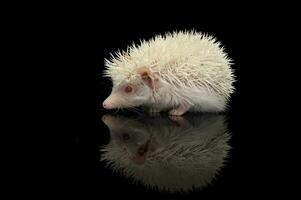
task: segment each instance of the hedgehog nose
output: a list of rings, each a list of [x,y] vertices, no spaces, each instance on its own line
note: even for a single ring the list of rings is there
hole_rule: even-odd
[[[113,109],[115,108],[114,104],[115,106],[115,102],[114,98],[115,100],[114,96],[113,99],[110,95],[108,98],[104,100],[103,105],[104,108],[107,109]]]
[[[107,108],[107,104],[105,100],[103,103],[103,107],[106,108]]]
[[[106,99],[103,103],[103,107],[106,109],[112,109],[111,100]]]
[[[107,106],[106,102],[103,102],[103,107],[106,108],[107,108]]]

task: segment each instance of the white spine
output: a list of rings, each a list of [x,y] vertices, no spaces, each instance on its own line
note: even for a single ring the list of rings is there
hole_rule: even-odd
[[[142,40],[139,46],[134,44],[127,49],[127,51],[119,52],[109,60],[105,60],[106,69],[105,76],[112,78],[114,84],[118,84],[125,80],[131,81],[140,78],[136,72],[139,67],[149,67],[154,74],[162,79],[162,87],[157,94],[157,98],[149,104],[155,104],[159,107],[166,107],[175,106],[184,103],[193,105],[193,110],[214,111],[220,111],[225,109],[226,103],[230,96],[234,91],[233,83],[235,78],[231,66],[232,62],[228,57],[220,43],[214,37],[193,31],[187,32],[180,32],[168,33],[165,35],[159,35],[147,41]],[[164,93],[164,98],[161,97]]]

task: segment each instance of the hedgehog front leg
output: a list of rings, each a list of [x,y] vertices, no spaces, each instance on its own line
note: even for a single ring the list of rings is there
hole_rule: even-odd
[[[147,110],[147,112],[148,112],[150,116],[159,116],[160,114],[160,112],[161,110],[157,108],[153,107],[149,107]]]
[[[149,113],[159,113],[160,111],[161,110],[153,107],[150,107],[148,110]]]
[[[182,115],[192,107],[189,105],[183,105],[185,104],[181,105],[180,106],[169,111],[169,115],[176,116],[180,116]]]

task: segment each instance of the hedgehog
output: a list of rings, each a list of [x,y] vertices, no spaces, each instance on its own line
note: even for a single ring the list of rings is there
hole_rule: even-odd
[[[110,131],[110,139],[108,144],[102,146],[100,160],[110,169],[130,179],[135,183],[141,183],[149,188],[157,189],[161,191],[176,192],[188,192],[194,189],[202,189],[212,182],[213,179],[218,177],[223,168],[227,163],[227,158],[231,147],[229,143],[231,136],[227,129],[227,122],[224,115],[194,115],[188,114],[184,117],[164,116],[154,117],[142,116],[124,116],[104,115],[102,118],[103,122],[107,125]]]
[[[111,54],[111,59],[105,59],[105,63],[104,77],[108,77],[112,80],[113,86],[111,93],[103,102],[103,107],[106,109],[145,107],[149,112],[154,113],[162,111],[168,111],[169,115],[176,116],[183,115],[186,111],[199,112],[222,112],[226,110],[230,96],[234,91],[233,82],[236,80],[231,66],[233,62],[228,56],[220,42],[216,40],[213,36],[194,31],[179,31],[158,35],[148,40],[141,40],[139,45],[134,43],[125,50]]]

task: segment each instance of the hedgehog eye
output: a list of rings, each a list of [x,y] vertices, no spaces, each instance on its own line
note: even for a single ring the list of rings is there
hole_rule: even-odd
[[[132,92],[133,88],[130,86],[126,86],[124,90],[127,94],[128,93]]]
[[[122,139],[126,141],[130,139],[130,138],[129,134],[126,133],[122,135]]]

